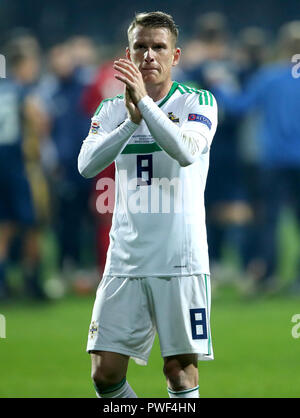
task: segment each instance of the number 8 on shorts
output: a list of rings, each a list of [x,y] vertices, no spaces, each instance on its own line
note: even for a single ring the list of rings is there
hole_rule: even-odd
[[[208,337],[207,333],[206,316],[206,309],[204,308],[199,308],[197,309],[190,309],[190,316],[192,333],[192,337],[194,340],[197,339],[207,339]]]

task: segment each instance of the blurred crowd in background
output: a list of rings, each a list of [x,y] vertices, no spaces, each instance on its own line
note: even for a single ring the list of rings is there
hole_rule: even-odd
[[[75,36],[44,50],[30,31],[20,29],[13,32],[1,51],[7,62],[7,78],[0,81],[0,299],[13,298],[23,293],[40,300],[61,296],[70,289],[82,294],[94,292],[103,271],[109,239],[111,214],[100,214],[96,209],[96,200],[100,192],[95,185],[100,177],[114,178],[114,165],[110,166],[94,179],[87,180],[78,175],[77,159],[82,142],[88,134],[91,117],[102,100],[123,92],[123,85],[114,78],[113,60],[126,53],[118,44],[101,56],[101,47],[91,36]],[[283,212],[287,206],[291,208],[294,218],[300,221],[300,81],[292,71],[292,57],[300,52],[300,21],[288,21],[274,34],[260,27],[246,27],[238,33],[231,33],[227,19],[222,13],[204,13],[198,18],[194,35],[180,45],[183,51],[180,65],[174,69],[173,79],[191,87],[210,90],[216,97],[219,109],[219,124],[211,149],[211,159],[206,191],[206,201],[208,240],[212,276],[216,283],[236,279],[256,292],[263,292],[280,288],[278,226]],[[300,293],[300,263],[294,268],[290,291]]]

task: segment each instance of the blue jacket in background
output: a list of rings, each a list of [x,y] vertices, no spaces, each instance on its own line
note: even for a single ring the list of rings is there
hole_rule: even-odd
[[[81,104],[81,98],[85,86],[74,73],[72,76],[66,79],[60,79],[51,76],[46,78],[41,84],[40,93],[44,100],[51,120],[51,138],[56,148],[61,175],[68,181],[77,182],[82,182],[82,177],[78,174],[77,163],[78,155],[83,141],[88,134],[90,123],[90,119],[83,110]]]
[[[266,167],[274,168],[295,167],[300,167],[300,78],[293,78],[291,66],[286,64],[276,64],[264,68],[254,75],[242,92],[234,93],[226,88],[226,86],[218,86],[212,90],[218,102],[227,109],[227,111],[235,115],[244,114],[248,111],[256,108],[260,109],[262,113],[261,132],[259,136],[261,139],[261,163]]]

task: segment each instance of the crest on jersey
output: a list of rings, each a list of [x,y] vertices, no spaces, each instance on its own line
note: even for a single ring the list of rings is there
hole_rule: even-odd
[[[168,117],[171,121],[175,123],[179,123],[179,118],[172,113],[174,112],[168,112]]]
[[[97,335],[98,331],[98,325],[96,321],[92,321],[92,322],[89,329],[89,337],[92,339]]]
[[[90,132],[90,133],[97,134],[100,127],[100,124],[98,122],[94,121],[93,121],[91,125]]]

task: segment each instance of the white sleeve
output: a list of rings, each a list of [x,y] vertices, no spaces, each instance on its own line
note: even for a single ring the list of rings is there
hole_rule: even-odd
[[[213,96],[209,96],[208,103],[202,102],[202,95],[194,93],[190,95],[186,102],[183,114],[184,121],[181,127],[176,126],[154,102],[149,96],[145,96],[138,104],[139,109],[151,133],[157,142],[165,152],[173,158],[177,160],[181,166],[186,166],[191,164],[196,161],[200,154],[208,152],[217,126],[217,107],[216,102]]]
[[[113,162],[122,151],[126,145],[128,140],[137,128],[139,126],[128,119],[127,119],[119,126],[113,130],[111,122],[114,116],[109,114],[107,110],[107,106],[103,106],[99,115],[93,117],[89,134],[83,142],[78,158],[78,168],[79,172],[83,177],[88,178],[94,177],[96,175]]]

